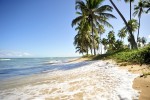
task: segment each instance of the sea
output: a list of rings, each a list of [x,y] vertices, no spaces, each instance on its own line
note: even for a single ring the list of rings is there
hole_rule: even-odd
[[[42,73],[46,71],[55,69],[61,66],[61,63],[65,63],[73,59],[79,58],[77,57],[46,57],[44,58],[0,58],[0,81],[9,79],[14,78],[26,76],[36,74]],[[59,66],[58,65],[59,63]]]
[[[8,58],[0,59],[0,100],[139,100],[139,95],[138,91],[133,89],[132,86],[134,78],[138,77],[140,75],[130,73],[127,70],[119,69],[118,65],[112,64],[105,61],[100,60],[96,61],[81,61],[83,62],[71,61],[77,59],[77,57],[48,57],[46,58]]]

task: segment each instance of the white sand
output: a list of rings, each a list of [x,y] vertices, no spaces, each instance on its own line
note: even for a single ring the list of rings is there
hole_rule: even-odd
[[[137,91],[132,88],[132,83],[133,79],[139,75],[135,74],[132,74],[125,70],[118,69],[117,66],[103,61],[87,61],[83,62],[77,63],[74,62],[61,64],[59,68],[58,66],[53,72],[48,72],[32,77],[20,80],[22,81],[24,80],[27,84],[29,81],[29,84],[21,85],[14,88],[1,89],[0,92],[0,100],[53,100],[83,100],[133,100],[131,99],[138,100],[139,95]]]

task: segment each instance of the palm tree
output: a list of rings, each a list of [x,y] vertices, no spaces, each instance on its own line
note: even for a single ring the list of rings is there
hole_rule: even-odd
[[[123,42],[119,40],[118,39],[115,43],[115,50],[119,50],[123,49]]]
[[[129,27],[131,27],[131,31],[134,33],[138,28],[138,24],[137,20],[133,19],[129,20],[127,24],[128,24]],[[129,32],[127,26],[125,26],[120,30],[122,30],[126,33],[128,33]],[[131,48],[133,48],[131,42],[132,44],[132,39],[130,34],[129,33],[128,40],[130,42]]]
[[[133,33],[138,29],[138,24],[137,20],[133,19],[132,19],[128,21],[128,25],[130,26]],[[127,26],[126,29],[127,31]]]
[[[82,22],[79,24],[78,23],[78,28],[77,26],[75,30],[79,32],[77,34],[74,38],[74,45],[75,45],[77,50],[80,54],[82,52],[86,52],[88,56],[88,49],[91,48],[91,36],[89,30],[88,32],[89,28],[89,25],[83,25]],[[81,49],[81,52],[80,51]]]
[[[101,50],[100,52],[102,55],[102,45],[101,40],[102,42],[101,36],[104,32],[105,34],[105,30],[103,25],[99,25],[98,30],[100,32],[98,32],[100,35],[100,46]]]
[[[137,44],[135,40],[133,33],[132,35],[132,30],[130,26],[128,24],[126,20],[122,14],[112,0],[109,0],[110,2],[116,10],[124,22],[128,30],[129,36],[130,34],[131,41],[130,42],[132,49],[137,49]]]
[[[80,16],[79,16],[72,21],[72,26],[76,25],[78,23],[82,20],[84,19],[91,24],[92,30],[92,31],[93,43],[94,55],[96,55],[95,47],[94,38],[94,27],[96,24],[100,24],[100,23],[104,25],[112,27],[110,23],[106,21],[108,20],[107,19],[111,18],[115,18],[115,16],[107,12],[112,12],[112,8],[113,9],[111,6],[107,5],[100,6],[103,1],[104,0],[86,0],[85,2],[80,0],[77,0],[76,3],[76,9],[78,9],[81,11],[76,13],[80,14]]]
[[[108,49],[107,48],[108,40],[105,38],[103,38],[101,42],[104,46],[104,50]]]
[[[138,37],[138,38],[137,42],[138,40],[137,44],[138,42],[138,47],[141,47],[142,39],[143,38]]]
[[[143,36],[141,41],[144,46],[145,46],[146,41],[147,41],[145,37],[144,38]]]
[[[108,34],[108,38],[109,50],[113,50],[115,46],[115,41],[116,41],[114,33],[114,31],[110,31]]]
[[[123,39],[126,37],[126,33],[124,28],[120,30],[119,31],[118,35],[121,39],[123,43]]]
[[[123,0],[126,2],[130,2],[130,21],[132,18],[131,19],[132,12],[132,2],[134,2],[134,0]]]
[[[137,43],[138,41],[140,28],[140,22],[142,13],[144,13],[144,9],[145,5],[144,5],[143,1],[140,0],[140,1],[137,6],[136,4],[134,8],[135,12],[133,14],[134,16],[138,15],[139,21],[138,31],[137,38]]]
[[[145,1],[143,1],[144,5],[144,8],[147,8],[146,14],[147,13],[150,11],[150,1],[143,0]]]

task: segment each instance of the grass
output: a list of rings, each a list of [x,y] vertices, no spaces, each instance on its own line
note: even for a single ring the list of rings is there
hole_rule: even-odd
[[[140,65],[145,64],[150,64],[150,45],[146,46],[143,48],[136,50],[131,50],[127,49],[121,50],[110,52],[109,52],[105,54],[94,56],[90,56],[91,59],[94,60],[111,59],[113,59],[118,62],[124,62],[131,63],[142,64]],[[126,66],[126,63],[125,64]]]

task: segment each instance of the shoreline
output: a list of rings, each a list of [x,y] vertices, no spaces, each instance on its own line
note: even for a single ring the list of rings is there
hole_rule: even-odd
[[[139,100],[150,100],[150,94],[149,96],[150,90],[150,75],[149,75],[145,77],[141,77],[141,76],[143,73],[147,73],[150,72],[150,64],[149,66],[147,65],[143,65],[141,66],[137,64],[128,65],[124,66],[121,65],[121,62],[120,64],[115,61],[111,59],[107,60],[102,60],[108,62],[112,64],[116,64],[120,66],[117,66],[121,69],[126,70],[131,73],[133,74],[137,74],[141,75],[137,77],[133,80],[133,84],[132,86],[134,89],[139,91],[140,97],[139,95]],[[79,60],[84,61],[84,59],[88,60],[88,58],[81,58],[77,60],[81,61]]]
[[[119,69],[115,64],[108,63],[105,61],[85,61],[89,59],[82,58],[84,59],[78,59],[76,60],[74,59],[75,62],[66,63],[65,62],[61,68],[53,72],[46,72],[41,74],[35,75],[28,77],[25,79],[18,80],[15,82],[21,82],[26,83],[28,84],[17,85],[16,87],[12,86],[12,88],[0,91],[0,97],[2,100],[6,100],[14,97],[14,99],[19,99],[23,98],[32,99],[48,100],[55,99],[55,100],[62,99],[67,99],[65,100],[71,99],[71,98],[76,100],[89,99],[94,99],[98,100],[98,98],[104,99],[118,100],[123,99],[132,100],[133,98],[137,99],[139,95],[137,91],[132,88],[132,82],[137,75],[138,74],[132,74],[127,71]]]

